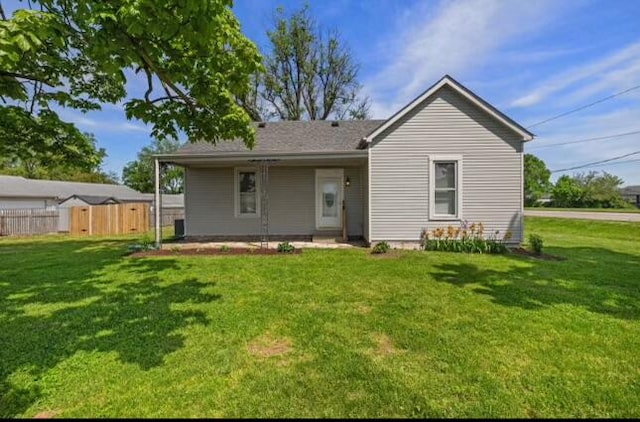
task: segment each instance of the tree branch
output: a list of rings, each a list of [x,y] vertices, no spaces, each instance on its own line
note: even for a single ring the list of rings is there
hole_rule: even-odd
[[[155,64],[135,38],[130,35],[125,31],[123,31],[126,36],[130,41],[136,50],[137,53],[144,63],[146,64],[145,71],[150,70],[156,74],[163,84],[165,84],[171,88],[187,105],[195,115],[196,110],[194,100],[187,95],[168,78]]]
[[[30,81],[39,82],[48,86],[53,87],[56,85],[52,84],[54,83],[47,80],[37,77],[26,75],[21,74],[12,72],[8,72],[0,70],[0,77],[10,77],[29,80]]]
[[[153,91],[153,87],[152,74],[148,67],[145,66],[144,69],[147,79],[148,88],[144,95],[147,103],[150,103],[151,101],[149,97]]]
[[[3,20],[7,20],[5,13],[2,7],[2,5],[0,2],[0,18]]]

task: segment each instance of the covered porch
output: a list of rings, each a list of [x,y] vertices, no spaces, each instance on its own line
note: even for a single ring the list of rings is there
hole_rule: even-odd
[[[367,213],[367,151],[346,151],[341,152],[273,153],[223,153],[181,156],[177,154],[156,157],[156,203],[158,203],[162,167],[166,162],[185,167],[185,201],[184,242],[212,242],[220,245],[232,242],[254,243],[261,247],[281,241],[288,241],[319,245],[334,245],[366,238]],[[157,246],[162,246],[161,229],[155,226]],[[155,208],[156,221],[161,221],[161,205]]]

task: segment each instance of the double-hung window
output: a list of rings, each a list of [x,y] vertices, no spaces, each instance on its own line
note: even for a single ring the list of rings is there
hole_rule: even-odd
[[[456,220],[461,219],[462,179],[462,156],[433,156],[430,160],[430,219],[441,219],[445,220],[450,219]]]
[[[257,171],[251,168],[244,169],[240,168],[235,171],[235,211],[236,217],[258,217],[260,213],[259,186],[259,179]]]

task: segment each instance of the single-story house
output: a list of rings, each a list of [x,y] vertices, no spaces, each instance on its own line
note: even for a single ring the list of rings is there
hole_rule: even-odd
[[[445,76],[387,120],[256,122],[257,143],[251,151],[239,140],[217,143],[197,142],[187,144],[175,153],[156,156],[156,178],[165,162],[185,167],[185,238],[190,239],[226,240],[260,238],[267,230],[272,240],[339,236],[344,228],[350,238],[362,238],[371,243],[385,240],[399,246],[412,246],[419,242],[422,230],[471,223],[483,223],[486,233],[512,234],[511,242],[520,243],[523,237],[523,147],[534,135],[449,76]],[[161,242],[159,229],[155,241]]]
[[[139,202],[150,202],[151,200],[135,190],[123,185],[90,183],[51,180],[31,179],[15,176],[0,175],[0,209],[33,208],[44,208],[54,210],[61,204],[65,207],[80,205],[95,205],[99,203]]]
[[[59,207],[85,206],[90,205],[99,205],[116,204],[120,203],[116,198],[108,196],[88,195],[77,195],[75,194],[59,202]]]
[[[634,185],[630,186],[627,186],[620,189],[620,192],[624,200],[629,202],[633,204],[638,208],[640,208],[640,185]]]

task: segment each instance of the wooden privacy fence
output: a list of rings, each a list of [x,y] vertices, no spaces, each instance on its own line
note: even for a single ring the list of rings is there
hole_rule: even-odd
[[[58,231],[59,214],[57,210],[33,209],[0,209],[0,236],[5,236],[16,235],[18,236],[54,233]]]
[[[114,204],[104,205],[71,207],[69,231],[71,235],[77,236],[100,235],[134,234],[139,233],[146,233],[149,229],[149,204],[145,203],[124,203],[120,204]]]

